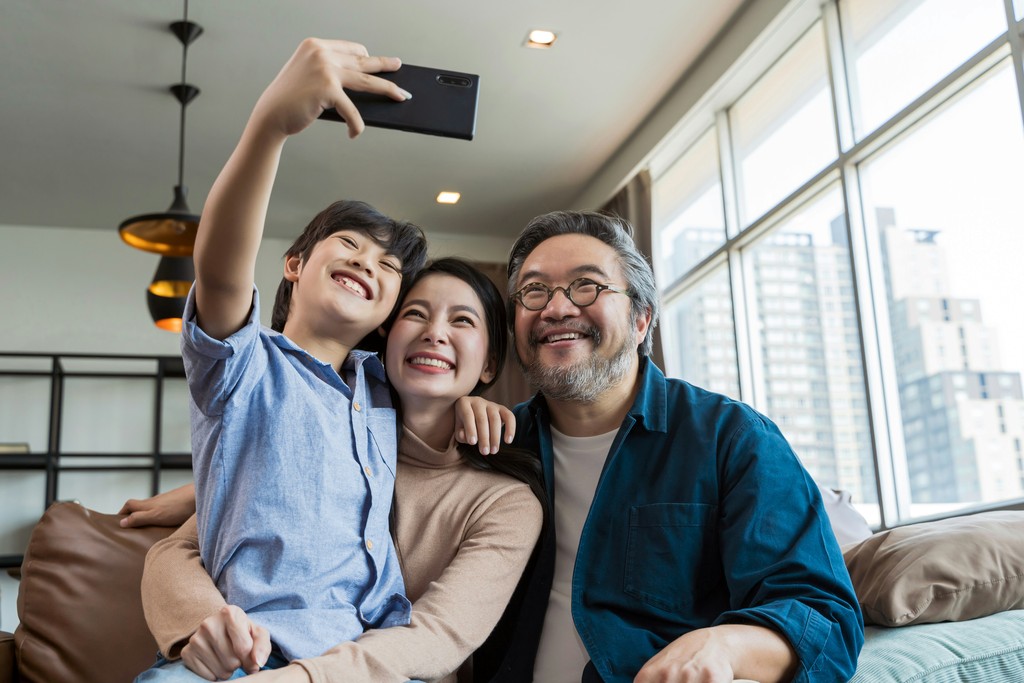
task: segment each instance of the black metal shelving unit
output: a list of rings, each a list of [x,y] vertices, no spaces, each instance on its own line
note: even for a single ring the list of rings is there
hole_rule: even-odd
[[[146,471],[151,473],[150,495],[159,493],[162,471],[167,470],[187,470],[191,468],[191,452],[164,452],[162,448],[164,392],[167,380],[184,378],[183,360],[178,356],[59,353],[27,353],[0,352],[0,382],[9,377],[24,377],[49,378],[49,390],[48,425],[46,452],[0,453],[0,471],[45,471],[45,496],[42,511],[60,497],[60,475],[65,472]],[[65,452],[62,448],[62,435],[67,380],[88,378],[154,381],[152,447],[147,452]],[[83,360],[88,362],[148,362],[153,369],[148,371],[87,371],[68,369],[67,365]],[[22,555],[0,555],[0,568],[20,567]],[[132,460],[124,464],[83,464],[83,459]],[[23,365],[49,365],[48,369],[17,369],[19,363]],[[142,459],[149,460],[148,464],[137,464]],[[0,442],[5,441],[5,435],[0,433]]]

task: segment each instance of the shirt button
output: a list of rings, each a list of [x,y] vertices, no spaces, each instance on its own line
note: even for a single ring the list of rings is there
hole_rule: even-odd
[[[359,403],[357,402],[353,402],[353,407],[355,411],[359,412],[361,409],[361,407]]]
[[[371,470],[368,466],[364,466],[364,471],[368,477],[372,477],[373,475]]]
[[[369,551],[373,549],[373,544],[372,540],[367,539],[366,542],[366,547]]]

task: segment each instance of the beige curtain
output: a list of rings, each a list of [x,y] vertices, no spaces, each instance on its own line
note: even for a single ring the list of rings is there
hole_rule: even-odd
[[[631,223],[634,228],[634,240],[641,253],[652,263],[652,211],[651,180],[649,172],[645,169],[636,175],[613,197],[603,206],[601,210],[615,214]],[[653,331],[654,341],[651,357],[659,367],[664,368],[663,355],[660,335],[657,329]]]
[[[489,400],[511,407],[529,398],[531,394],[526,380],[517,363],[510,338],[508,353],[503,373],[497,382],[484,392],[483,396]],[[503,263],[489,263],[475,262],[474,265],[489,277],[496,285],[503,296],[503,301],[507,285],[507,266]]]

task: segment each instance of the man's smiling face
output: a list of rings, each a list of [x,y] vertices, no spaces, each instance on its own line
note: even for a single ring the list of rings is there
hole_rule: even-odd
[[[572,303],[560,289],[541,311],[530,311],[517,302],[515,307],[514,334],[517,357],[532,386],[551,399],[593,402],[603,390],[619,384],[637,357],[637,348],[647,329],[647,319],[632,320],[630,297],[620,293],[603,291],[590,306],[580,307]],[[550,238],[540,243],[524,260],[516,284],[517,291],[527,284],[538,282],[550,287],[565,287],[578,278],[585,277],[599,283],[627,289],[616,252],[601,240],[585,235],[567,234]]]

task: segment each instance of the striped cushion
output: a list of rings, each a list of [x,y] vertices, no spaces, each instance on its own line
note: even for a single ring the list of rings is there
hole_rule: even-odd
[[[899,628],[869,627],[865,628],[865,644],[860,657],[857,671],[850,683],[962,683],[966,682],[993,683],[1024,681],[1024,610],[1015,610],[968,621],[916,625]]]

